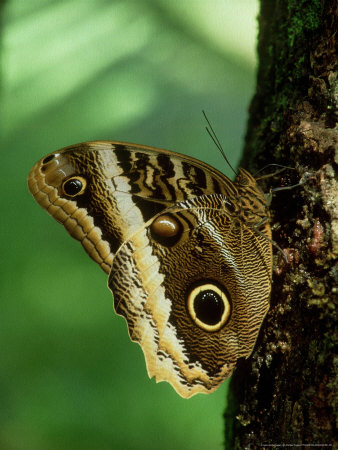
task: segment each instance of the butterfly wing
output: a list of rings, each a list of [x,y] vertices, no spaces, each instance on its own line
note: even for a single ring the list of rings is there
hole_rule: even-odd
[[[34,166],[29,177],[29,188],[39,204],[63,224],[70,234],[81,242],[88,253],[110,275],[108,284],[113,293],[116,312],[126,318],[131,339],[139,343],[144,351],[149,375],[170,382],[180,395],[186,398],[199,392],[212,392],[232,371],[238,358],[251,353],[262,321],[267,310],[270,290],[271,260],[270,230],[266,220],[266,203],[253,178],[242,169],[235,184],[215,169],[197,160],[162,150],[128,144],[100,141],[72,146],[49,155]]]
[[[63,224],[72,237],[80,241],[89,255],[108,273],[115,253],[123,242],[138,229],[143,226],[144,222],[168,206],[190,197],[213,193],[226,193],[227,189],[230,195],[233,189],[232,183],[221,173],[201,162],[168,151],[117,142],[97,141],[78,144],[52,153],[35,164],[28,177],[29,190],[41,206],[58,221]],[[76,183],[82,184],[82,190],[76,192]]]
[[[184,201],[162,212],[159,217],[167,217],[179,224],[177,240],[174,244],[153,232],[153,219],[121,246],[114,258],[108,284],[114,295],[115,311],[126,318],[131,339],[140,344],[144,353],[149,376],[155,376],[157,381],[168,381],[182,397],[187,398],[197,393],[208,393],[214,391],[232,372],[239,357],[246,357],[251,354],[260,326],[269,306],[270,274],[267,269],[264,252],[269,251],[269,241],[241,223],[236,224],[224,209],[224,199],[222,195],[209,195]]]

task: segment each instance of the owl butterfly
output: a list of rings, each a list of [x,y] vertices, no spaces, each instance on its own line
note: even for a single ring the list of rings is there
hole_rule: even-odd
[[[131,340],[139,343],[144,353],[149,376],[159,381],[168,381],[181,396],[187,398],[197,393],[211,393],[232,373],[238,358],[250,356],[260,328],[269,306],[272,260],[271,236],[266,199],[253,178],[246,170],[240,169],[234,182],[217,170],[198,160],[172,152],[149,147],[117,142],[98,141],[78,144],[50,154],[36,164],[29,174],[28,183],[30,191],[38,203],[59,222],[63,224],[69,234],[81,242],[87,252],[109,276],[108,285],[113,294],[115,311],[126,319]]]

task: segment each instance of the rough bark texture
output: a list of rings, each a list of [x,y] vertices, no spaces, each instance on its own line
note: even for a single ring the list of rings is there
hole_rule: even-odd
[[[284,1],[262,0],[259,21],[259,63],[257,91],[250,108],[250,118],[242,166],[254,170],[270,163],[280,163],[296,169],[288,172],[287,184],[305,181],[301,187],[275,194],[271,206],[273,238],[288,256],[288,264],[276,251],[271,306],[252,357],[242,363],[232,378],[229,406],[225,419],[227,449],[279,448],[282,444],[291,444],[306,448],[324,448],[337,447],[335,421],[337,417],[337,360],[334,356],[334,347],[337,343],[336,318],[338,267],[338,236],[337,127],[337,55],[336,51],[337,15],[337,0],[294,0]]]

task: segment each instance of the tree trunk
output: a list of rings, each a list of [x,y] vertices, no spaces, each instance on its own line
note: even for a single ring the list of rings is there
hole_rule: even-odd
[[[250,117],[242,166],[254,170],[270,163],[284,164],[295,169],[288,171],[287,185],[303,181],[303,186],[275,193],[270,209],[273,239],[287,254],[287,263],[276,250],[270,311],[264,323],[252,357],[242,362],[232,378],[229,399],[229,406],[225,418],[227,448],[234,449],[278,448],[283,445],[312,448],[336,447],[335,420],[337,413],[337,362],[334,358],[334,345],[338,342],[335,322],[338,270],[337,264],[338,246],[338,185],[336,173],[338,159],[336,141],[337,87],[337,57],[335,41],[337,30],[337,0],[262,0],[259,21],[259,65],[256,94],[250,108]]]

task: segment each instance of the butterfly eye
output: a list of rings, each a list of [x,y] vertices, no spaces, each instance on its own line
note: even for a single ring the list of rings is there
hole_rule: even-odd
[[[86,180],[82,177],[78,176],[74,177],[72,177],[67,179],[62,185],[62,189],[65,195],[72,197],[75,197],[82,194],[85,190],[87,184]]]
[[[151,229],[152,237],[158,242],[163,245],[168,247],[173,245],[177,243],[182,233],[182,227],[180,222],[176,218],[171,215],[167,214],[163,214],[155,219],[151,225]]]
[[[219,286],[209,282],[199,285],[191,290],[188,296],[188,310],[190,315],[196,324],[206,331],[217,331],[229,320],[231,312],[231,304],[228,295]]]

